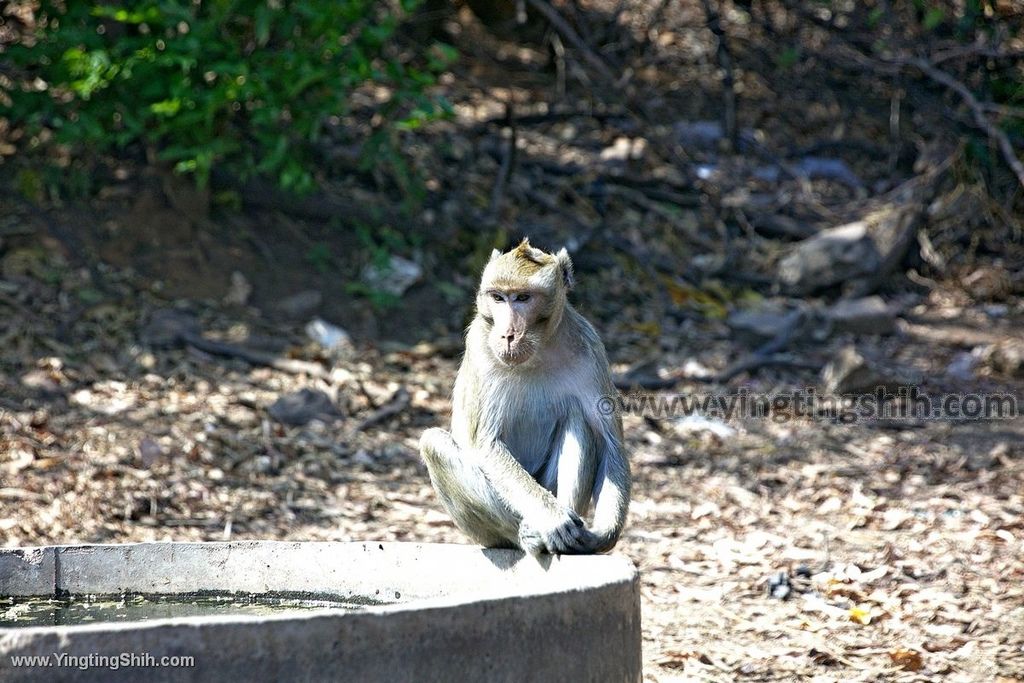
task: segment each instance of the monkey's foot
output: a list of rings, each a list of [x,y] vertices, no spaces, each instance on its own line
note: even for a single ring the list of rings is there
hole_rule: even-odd
[[[519,545],[525,551],[535,556],[542,553],[557,554],[585,554],[594,552],[596,537],[586,526],[578,514],[571,510],[565,509],[549,523],[544,530],[525,521],[520,525],[519,536]]]

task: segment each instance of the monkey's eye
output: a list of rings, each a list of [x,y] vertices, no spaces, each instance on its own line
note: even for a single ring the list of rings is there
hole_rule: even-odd
[[[493,301],[498,302],[500,302],[499,303],[503,301],[503,299],[501,295],[493,292],[492,297]]]
[[[520,293],[515,296],[515,301],[520,302],[524,302],[528,301],[531,297],[531,295],[527,293]]]

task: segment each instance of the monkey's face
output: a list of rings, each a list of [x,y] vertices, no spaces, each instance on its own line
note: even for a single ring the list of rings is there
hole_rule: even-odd
[[[509,252],[503,254],[495,250],[483,271],[477,302],[478,314],[487,327],[487,344],[495,358],[506,367],[521,366],[536,355],[560,323],[566,304],[566,293],[572,286],[572,263],[565,248],[553,255],[530,246],[528,240],[524,240],[521,244]]]
[[[505,366],[517,366],[527,362],[535,353],[546,335],[550,316],[549,296],[542,291],[506,291],[493,288],[482,292],[478,302],[480,314],[488,326],[488,344],[494,356]]]

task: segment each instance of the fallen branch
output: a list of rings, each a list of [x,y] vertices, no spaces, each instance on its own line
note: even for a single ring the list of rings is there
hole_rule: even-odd
[[[983,106],[966,86],[947,73],[936,68],[926,60],[918,58],[897,61],[896,63],[915,67],[934,81],[957,93],[967,105],[971,111],[975,122],[998,146],[1005,160],[1013,171],[1022,187],[1024,187],[1024,164],[1017,156],[1007,135],[990,121],[986,115]]]
[[[748,357],[736,362],[711,379],[712,383],[725,384],[735,377],[745,372],[749,372],[764,367],[791,367],[800,369],[821,370],[821,364],[796,358],[788,354],[765,355],[753,354]]]
[[[935,67],[930,61],[920,58],[902,58],[884,61],[874,59],[848,46],[841,56],[853,62],[859,67],[886,74],[893,75],[904,69],[911,68],[917,69],[931,80],[958,94],[970,110],[976,126],[987,134],[990,139],[995,142],[1006,162],[1012,170],[1021,186],[1024,187],[1024,163],[1017,156],[1007,135],[989,120],[985,111],[985,107],[975,96],[967,86],[949,74]],[[831,57],[825,52],[824,57]]]
[[[1011,60],[1024,58],[1024,50],[1002,50],[989,46],[975,44],[950,49],[932,56],[931,61],[933,66],[949,60],[978,57],[995,60]]]
[[[162,309],[154,312],[140,332],[140,338],[143,343],[158,348],[182,348],[191,349],[210,355],[239,359],[253,365],[267,366],[293,374],[305,374],[323,379],[329,376],[329,372],[319,363],[279,357],[273,354],[233,344],[210,339],[203,336],[198,322],[194,316],[188,312],[172,309]]]
[[[493,185],[487,219],[488,222],[493,222],[498,218],[505,193],[506,186],[511,176],[515,163],[517,140],[517,131],[513,119],[513,106],[510,101],[506,106],[506,112],[505,117],[509,135],[507,139],[500,166]]]
[[[923,172],[897,188],[889,195],[899,208],[894,210],[892,236],[888,241],[882,261],[876,270],[868,276],[852,283],[844,294],[844,298],[857,298],[867,296],[879,288],[884,282],[904,261],[912,246],[917,243],[926,209],[933,199],[946,173],[958,156],[957,152],[946,154],[940,147],[922,155],[920,163],[928,165]]]
[[[329,372],[319,363],[294,359],[282,358],[276,355],[223,342],[208,339],[199,335],[185,335],[181,338],[185,346],[191,347],[207,354],[241,360],[252,365],[258,365],[270,367],[291,374],[305,374],[312,377],[325,378],[329,376]]]
[[[543,0],[527,0],[530,6],[547,19],[559,34],[582,53],[584,58],[590,66],[600,73],[602,77],[613,83],[616,81],[614,74],[601,57],[594,52],[566,20],[548,3]]]
[[[379,408],[375,410],[358,424],[355,428],[356,432],[363,431],[396,415],[404,411],[410,403],[411,399],[409,392],[403,387],[399,387],[389,399]]]
[[[818,368],[818,364],[810,364],[806,361],[797,359],[780,353],[794,338],[803,327],[805,315],[803,310],[798,309],[788,314],[779,333],[774,337],[759,347],[746,357],[735,362],[709,380],[715,383],[724,384],[740,374],[762,367],[783,365],[795,367]]]
[[[726,41],[726,35],[722,27],[720,13],[713,7],[710,0],[702,0],[703,9],[707,18],[708,26],[717,39],[717,59],[722,70],[723,106],[722,122],[724,135],[732,150],[736,150],[738,145],[738,133],[736,121],[736,99],[732,57]]]

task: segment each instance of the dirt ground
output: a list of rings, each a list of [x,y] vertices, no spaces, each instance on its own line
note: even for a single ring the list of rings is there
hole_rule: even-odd
[[[27,201],[1,173],[0,212],[0,545],[252,539],[466,542],[439,506],[416,450],[421,431],[448,423],[449,399],[478,270],[489,251],[526,235],[544,248],[571,247],[580,283],[573,299],[601,333],[625,394],[655,396],[793,392],[823,385],[822,369],[850,345],[878,362],[883,384],[913,383],[930,396],[1001,394],[1024,406],[1022,364],[992,362],[994,350],[1024,339],[1024,250],[1016,190],[1004,202],[991,196],[1014,182],[997,163],[982,174],[964,160],[975,139],[953,114],[957,105],[938,87],[886,78],[844,64],[839,46],[801,34],[819,25],[781,9],[770,19],[739,2],[726,17],[740,94],[738,150],[705,133],[722,106],[720,67],[700,2],[555,3],[585,9],[569,18],[622,80],[611,89],[579,51],[543,31],[506,40],[462,16],[450,38],[464,58],[443,85],[456,115],[402,141],[427,190],[422,205],[405,213],[393,182],[345,165],[344,139],[326,153],[323,193],[287,206],[255,189],[214,186],[211,196],[196,196],[175,180],[131,160],[107,161],[91,196]],[[617,548],[640,569],[646,681],[1024,681],[1024,419],[841,421],[825,416],[703,421],[647,412],[623,419],[635,481],[629,525]],[[729,318],[738,311],[776,304],[828,312],[843,295],[841,284],[794,296],[778,287],[778,264],[798,240],[878,210],[902,211],[900,193],[935,142],[951,150],[947,175],[915,209],[920,239],[877,290],[897,318],[892,328],[840,332],[814,322],[788,344],[782,359],[708,382],[765,341],[743,338]],[[372,299],[363,279],[367,265],[391,254],[414,260],[424,272],[395,302]],[[152,323],[170,310],[209,340],[245,345],[248,361],[153,335]],[[271,416],[276,400],[304,389],[323,390],[337,411],[298,426]],[[332,352],[310,341],[303,328],[315,316],[345,327],[355,342]],[[812,155],[827,155],[844,173],[820,178],[797,170]],[[780,58],[774,42],[799,37],[802,51]],[[341,127],[370,126],[355,113]]]
[[[642,575],[645,677],[649,680],[1016,680],[1024,676],[1023,421],[833,424],[829,420],[729,422],[735,433],[713,432],[670,420],[627,415],[626,435],[636,481],[629,528],[616,550],[634,560]],[[367,540],[466,542],[441,509],[415,450],[420,431],[447,421],[449,392],[457,366],[458,343],[359,349],[346,358],[329,361],[286,326],[271,327],[245,312],[198,308],[206,331],[226,338],[273,337],[290,344],[285,355],[310,361],[327,371],[319,378],[223,359],[194,350],[149,349],[132,339],[159,302],[114,271],[107,281],[125,297],[116,305],[91,306],[76,320],[76,342],[65,346],[58,333],[75,276],[57,286],[24,282],[16,294],[2,293],[5,318],[0,402],[0,540],[7,546],[49,543],[240,539]],[[279,396],[303,388],[323,389],[341,406],[342,417],[290,428],[269,418],[266,410]],[[900,353],[924,368],[940,368],[956,347],[917,341],[909,331],[899,336]],[[1021,386],[980,378],[957,391],[1020,391]],[[791,584],[787,599],[769,596],[771,578],[781,572]],[[743,382],[752,391],[781,386],[776,376]],[[987,333],[1020,335],[1021,326],[1003,321]],[[365,423],[381,406],[398,405],[393,416]],[[707,387],[682,381],[676,392],[705,392]],[[691,356],[713,364],[715,345]],[[937,371],[930,391],[950,390]],[[814,377],[782,379],[795,388]]]

